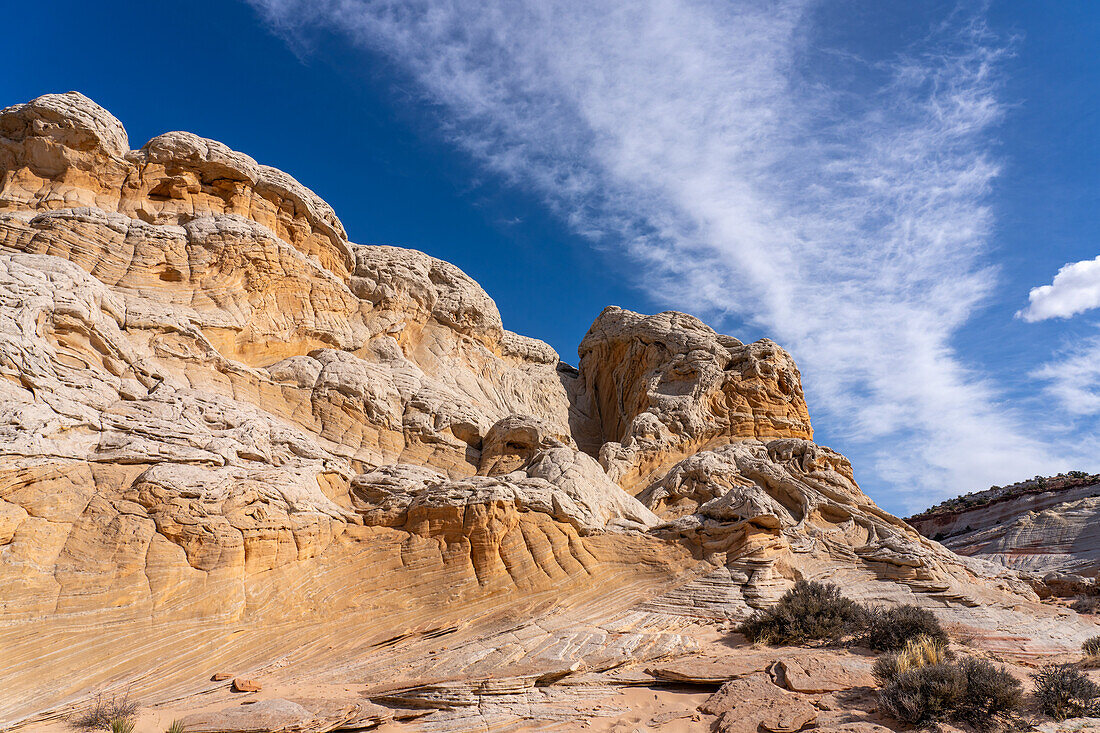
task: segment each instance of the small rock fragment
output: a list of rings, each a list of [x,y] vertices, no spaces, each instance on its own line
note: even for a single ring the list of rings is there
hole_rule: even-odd
[[[245,678],[235,678],[232,683],[232,690],[235,692],[258,692],[262,690],[262,685],[258,682],[254,680]]]

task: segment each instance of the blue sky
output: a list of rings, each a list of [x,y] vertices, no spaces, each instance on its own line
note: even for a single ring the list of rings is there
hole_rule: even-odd
[[[801,367],[818,441],[848,454],[867,493],[899,514],[960,492],[1067,469],[1100,470],[1100,261],[1100,102],[1100,6],[1092,2],[862,2],[575,1],[269,0],[173,3],[84,3],[59,1],[6,9],[9,32],[1,49],[0,105],[76,88],[109,109],[127,126],[133,148],[160,132],[179,128],[214,138],[292,174],[334,205],[354,241],[411,246],[455,263],[477,279],[496,300],[508,328],[549,341],[569,362],[593,318],[609,303],[644,312],[683,309],[746,341],[769,335],[791,350]]]

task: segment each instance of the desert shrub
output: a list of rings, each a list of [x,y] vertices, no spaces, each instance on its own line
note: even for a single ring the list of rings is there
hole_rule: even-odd
[[[1002,667],[999,668],[987,661],[971,658],[964,658],[958,662],[958,666],[965,680],[965,691],[951,715],[952,720],[968,723],[979,730],[991,729],[998,717],[1005,716],[1018,711],[1022,702],[1022,684]]]
[[[183,724],[179,720],[174,720],[170,725],[166,731],[166,733],[186,733],[186,730]]]
[[[1093,682],[1082,672],[1071,665],[1047,665],[1032,676],[1035,686],[1035,697],[1041,711],[1057,720],[1094,714],[1100,711],[1100,686]]]
[[[904,604],[885,608],[871,608],[866,610],[862,622],[863,628],[860,640],[870,648],[877,651],[898,651],[905,647],[907,642],[918,637],[926,637],[946,646],[948,642],[948,636],[934,615],[929,611],[910,604]]]
[[[837,586],[808,581],[799,581],[770,608],[756,611],[736,629],[750,640],[774,644],[791,644],[814,640],[835,640],[843,636],[862,615],[862,608],[853,601],[842,596]]]
[[[1095,636],[1086,640],[1082,645],[1082,651],[1089,656],[1095,656],[1100,655],[1100,636]]]
[[[887,684],[906,672],[920,667],[940,664],[948,660],[947,646],[939,640],[923,635],[907,640],[902,650],[884,655],[877,660],[873,667],[873,674],[882,686]]]
[[[122,720],[127,721],[132,720],[136,714],[138,707],[137,703],[129,700],[128,693],[121,696],[113,696],[109,699],[99,695],[92,707],[71,722],[75,727],[86,730],[111,729],[114,721]]]
[[[135,725],[132,719],[126,718],[116,718],[111,720],[109,726],[111,733],[133,733]]]
[[[1075,612],[1080,613],[1095,614],[1100,612],[1100,597],[1093,595],[1087,596],[1079,596],[1073,603],[1071,607]]]
[[[946,720],[956,708],[965,691],[965,679],[958,666],[947,663],[917,667],[899,675],[879,691],[879,702],[883,711],[902,722],[917,724]]]
[[[965,658],[957,662],[943,662],[913,667],[899,674],[883,686],[879,693],[880,705],[883,711],[900,721],[913,724],[921,724],[949,720],[967,723],[980,730],[988,730],[998,725],[998,721],[1018,711],[1022,700],[1022,685],[1004,669],[982,660]]]

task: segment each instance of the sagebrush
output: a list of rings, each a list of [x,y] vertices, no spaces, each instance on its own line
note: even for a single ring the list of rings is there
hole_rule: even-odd
[[[1020,709],[1023,697],[1021,683],[1005,670],[983,660],[964,658],[956,662],[943,662],[918,666],[897,675],[879,691],[880,709],[903,723],[923,724],[947,721],[966,723],[979,730],[991,730],[1001,726]]]
[[[1100,713],[1100,686],[1093,682],[1080,670],[1068,664],[1046,666],[1031,676],[1035,686],[1034,695],[1040,710],[1056,720],[1061,720]]]
[[[877,651],[900,651],[909,640],[920,637],[928,638],[945,646],[948,642],[948,635],[934,615],[929,611],[910,604],[903,604],[886,608],[870,608],[865,610],[862,622],[862,632],[859,640],[870,648]]]
[[[944,647],[948,644],[948,635],[931,612],[912,605],[902,605],[885,608],[864,606],[843,596],[837,585],[800,580],[770,608],[756,611],[736,629],[750,641],[777,644],[795,644],[813,641],[836,641],[848,637],[878,651],[900,652],[911,639],[926,638]]]
[[[916,724],[946,720],[957,705],[964,692],[965,681],[958,667],[947,662],[915,668],[899,675],[881,689],[879,695],[880,707],[884,712],[902,722]]]
[[[996,727],[998,719],[1003,719],[1019,710],[1023,701],[1022,684],[1003,667],[998,667],[987,661],[971,658],[963,658],[957,664],[965,680],[965,692],[952,715],[952,720],[967,723],[979,730],[987,730]]]
[[[1082,650],[1087,656],[1094,657],[1100,654],[1100,636],[1095,636],[1086,640],[1082,645]]]
[[[798,582],[782,596],[776,604],[769,608],[756,611],[736,629],[751,641],[775,644],[790,644],[821,640],[835,641],[848,633],[864,614],[862,608],[855,602],[843,596],[836,585],[826,584],[803,580]]]

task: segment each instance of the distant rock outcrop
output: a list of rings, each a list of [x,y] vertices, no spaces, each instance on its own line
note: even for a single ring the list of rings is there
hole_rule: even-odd
[[[331,207],[293,178],[211,140],[172,131],[132,151],[122,123],[80,93],[49,95],[0,111],[0,650],[0,728],[62,715],[95,694],[124,690],[147,705],[181,705],[194,730],[221,730],[208,709],[230,683],[210,680],[212,669],[263,681],[265,704],[224,714],[253,729],[331,730],[423,715],[430,730],[504,729],[520,720],[569,720],[570,697],[627,685],[647,662],[690,654],[700,644],[690,629],[738,619],[774,600],[798,578],[831,579],[857,598],[924,604],[986,646],[1033,654],[1078,646],[1090,627],[1038,604],[1031,589],[1005,567],[956,556],[877,507],[859,488],[846,458],[815,443],[799,373],[788,353],[768,339],[745,345],[684,314],[604,310],[581,345],[579,371],[562,363],[548,344],[506,331],[491,297],[459,268],[415,250],[352,244]],[[768,688],[777,715],[810,720],[805,703]],[[287,694],[289,681],[308,685],[312,698]],[[743,724],[740,709],[725,702],[723,714]]]
[[[911,517],[907,521],[919,531],[961,555],[985,558],[1028,573],[1031,578],[1041,578],[1053,573],[1050,583],[1066,585],[1058,574],[1070,574],[1094,580],[1100,570],[1100,476],[1075,472],[1054,477],[1038,477],[1005,487],[999,487],[958,497]]]

